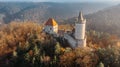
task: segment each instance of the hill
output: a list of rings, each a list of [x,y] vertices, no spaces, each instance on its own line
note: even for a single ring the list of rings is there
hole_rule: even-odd
[[[119,27],[120,23],[120,13],[119,15],[120,9],[120,5],[116,5],[118,6],[111,7],[107,9],[99,11],[93,14],[86,15],[86,17],[88,21],[88,27],[87,25],[88,29],[96,30],[97,31],[106,32],[119,35],[120,37],[120,30],[119,32],[120,26]]]
[[[119,67],[120,62],[119,57],[120,59],[120,43],[115,41],[120,39],[106,33],[99,32],[93,31],[87,31],[86,36],[87,34],[87,47],[81,48],[77,48],[73,49],[67,45],[70,45],[66,43],[66,39],[65,41],[61,36],[59,37],[55,37],[46,33],[42,31],[43,29],[43,28],[40,24],[31,22],[11,22],[11,23],[0,26],[0,67],[75,67],[73,66],[80,67],[100,67],[99,63],[102,63],[105,67],[109,66],[110,67]],[[68,27],[67,25],[66,27]],[[61,43],[62,42],[64,43]]]
[[[11,3],[10,2],[6,3],[5,2],[1,2],[0,5],[0,22],[7,23],[11,22],[9,21],[15,21],[13,20],[20,21],[24,21],[29,20],[29,21],[31,20],[37,22],[43,22],[49,18],[50,17],[52,17],[56,19],[57,20],[59,21],[57,22],[61,22],[65,19],[71,18],[75,16],[77,16],[78,12],[82,9],[83,12],[84,10],[85,14],[89,14],[105,8],[114,5],[110,3],[56,3],[48,2],[32,3],[33,2],[29,3],[21,3],[23,2],[19,3],[15,2]]]

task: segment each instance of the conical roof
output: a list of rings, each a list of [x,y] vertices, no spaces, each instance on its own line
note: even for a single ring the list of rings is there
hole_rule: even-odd
[[[80,11],[78,18],[78,20],[84,20],[82,12]]]
[[[46,21],[45,25],[54,26],[58,25],[56,21],[52,18],[49,18],[47,22]]]

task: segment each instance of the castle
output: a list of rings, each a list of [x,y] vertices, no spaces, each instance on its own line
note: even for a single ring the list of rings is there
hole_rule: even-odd
[[[82,12],[80,12],[78,18],[76,23],[75,21],[75,28],[73,34],[72,35],[74,36],[69,35],[71,34],[65,33],[64,33],[63,37],[69,42],[70,46],[74,48],[79,47],[86,47],[86,37],[85,33],[86,29],[85,31],[86,27],[86,19],[84,19]],[[59,36],[58,30],[59,32],[58,27],[58,25],[56,21],[52,18],[49,18],[47,22],[45,24],[44,31],[49,34],[55,34],[53,35],[58,34]]]

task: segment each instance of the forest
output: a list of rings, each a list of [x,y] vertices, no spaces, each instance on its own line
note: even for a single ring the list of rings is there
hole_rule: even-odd
[[[43,25],[29,21],[25,21],[27,22],[12,22],[8,24],[4,24],[0,26],[0,67],[119,67],[120,65],[120,44],[118,36],[107,33],[95,31],[93,30],[87,30],[86,34],[87,36],[87,47],[83,48],[71,48],[68,43],[67,43],[64,41],[60,42],[61,38],[60,37],[56,37],[56,38],[51,35],[47,34],[42,31],[43,27]],[[66,25],[62,25],[60,26],[64,26]],[[59,27],[62,28],[64,27]],[[66,28],[65,26],[64,28]]]

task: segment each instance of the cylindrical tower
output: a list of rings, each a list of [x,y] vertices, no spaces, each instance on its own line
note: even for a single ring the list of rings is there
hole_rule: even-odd
[[[78,18],[78,20],[75,24],[75,38],[77,41],[77,46],[81,46],[85,47],[86,45],[85,30],[86,32],[86,19],[83,18],[82,12],[80,12]]]

